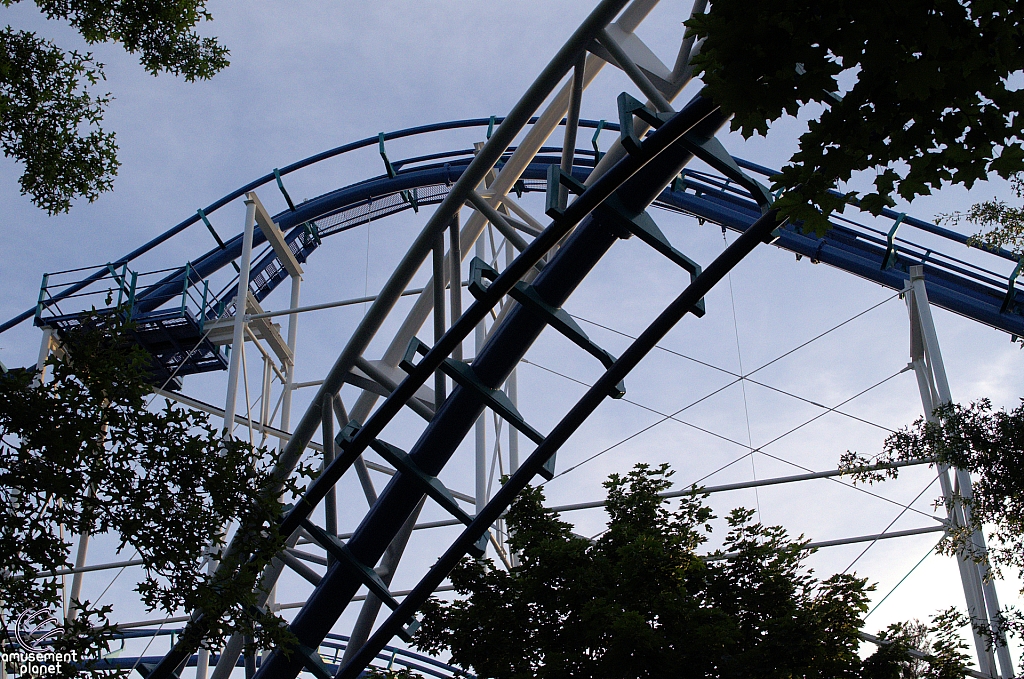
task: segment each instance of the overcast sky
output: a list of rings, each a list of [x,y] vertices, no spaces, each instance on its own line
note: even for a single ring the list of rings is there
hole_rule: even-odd
[[[122,165],[113,192],[51,219],[18,194],[19,165],[0,159],[1,318],[6,319],[34,304],[43,272],[110,262],[254,177],[327,148],[387,131],[445,120],[504,115],[591,8],[591,1],[323,3],[294,0],[209,4],[216,21],[202,28],[230,47],[232,66],[208,82],[190,84],[166,75],[154,78],[115,46],[90,47],[107,66],[105,87],[114,95],[105,126],[117,132]],[[552,505],[601,498],[601,480],[640,461],[672,463],[680,487],[702,479],[708,485],[834,468],[845,450],[876,454],[886,434],[922,414],[913,372],[899,373],[909,360],[907,310],[894,292],[774,248],[762,247],[709,295],[704,319],[686,318],[626,382],[629,402],[607,402],[558,455],[558,470],[581,465],[545,486]],[[761,519],[818,541],[881,532],[913,501],[891,530],[934,525],[935,473],[919,468],[867,493],[830,480],[718,495],[711,502],[720,516],[735,504],[759,508]],[[618,354],[645,324],[685,286],[685,275],[634,239],[617,245],[566,306],[597,343]],[[375,293],[427,217],[410,212],[328,240],[310,259],[303,285],[304,305]],[[955,400],[983,398],[1012,408],[1022,394],[1020,350],[1003,334],[937,309],[935,319]],[[596,361],[575,357],[567,342],[546,332],[520,371],[521,411],[537,428],[547,432],[584,388],[598,376]],[[954,562],[932,554],[868,620],[868,630],[964,603]],[[299,329],[298,380],[320,380],[365,309],[359,306],[304,316]],[[892,589],[939,538],[929,535],[876,543],[852,568],[877,584],[876,601]],[[290,195],[301,200],[383,172],[374,148],[288,178]],[[653,216],[677,248],[705,266],[725,246],[719,228],[655,210]],[[690,3],[665,1],[637,31],[664,62],[673,63]],[[720,136],[732,153],[777,168],[792,152],[801,123],[783,120],[766,140]],[[926,220],[992,196],[1011,197],[1004,182],[965,190],[954,187],[902,209]],[[608,67],[583,98],[584,117],[615,119],[615,95],[635,89],[621,74]],[[176,266],[214,246],[208,233],[195,227],[140,265],[143,270]],[[69,28],[41,20],[28,2],[2,10],[7,22],[52,37],[65,47],[85,48]],[[875,308],[753,376],[759,383],[800,396],[802,401],[757,384],[732,385],[665,422],[658,421],[734,380],[741,360],[746,373],[870,308]],[[0,336],[0,360],[9,366],[35,362],[41,332],[25,324]],[[482,140],[482,130],[389,145],[392,159],[457,148]],[[437,536],[424,533],[415,537],[395,589],[407,587],[437,555]],[[823,550],[810,559],[822,577],[850,566],[865,544]],[[339,490],[343,532],[355,527],[366,503],[350,479]],[[145,615],[132,601],[132,573],[125,573],[104,596],[116,602],[121,620]],[[223,404],[224,374],[186,379],[185,392]],[[459,490],[473,492],[468,443],[444,478]],[[240,231],[244,208],[237,202],[211,218],[223,237]],[[571,515],[582,534],[598,534],[606,516],[599,509]],[[388,429],[397,445],[411,446],[421,426],[411,417]],[[750,459],[748,445],[759,447],[820,414],[867,389],[865,394],[778,440]],[[300,582],[285,583],[278,601],[298,601],[310,589]],[[273,212],[285,206],[274,186],[258,192]],[[89,562],[113,560],[112,548],[98,540]],[[1019,581],[999,585],[1005,603],[1015,602]],[[274,310],[287,305],[287,292],[276,292],[263,305]],[[111,577],[87,579],[87,592],[99,595]],[[299,414],[313,392],[297,397]],[[523,201],[541,213],[537,198]]]

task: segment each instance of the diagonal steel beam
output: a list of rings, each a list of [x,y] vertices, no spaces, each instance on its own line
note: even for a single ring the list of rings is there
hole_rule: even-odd
[[[613,191],[628,214],[639,214],[692,157],[678,138],[710,117],[725,122],[711,103],[698,97],[646,141],[642,156],[627,158],[570,205],[564,218],[547,229],[492,284],[482,300],[473,305],[428,354],[345,448],[349,455],[361,452],[401,407],[401,402],[429,377],[463,334],[470,332],[496,301],[584,215],[588,215],[534,282],[534,288],[548,304],[559,307],[623,232],[616,228],[626,216],[617,211],[598,207]],[[423,472],[434,475],[440,472],[484,408],[476,391],[459,386],[448,397],[409,454]],[[374,564],[423,494],[415,480],[400,473],[393,478],[347,544],[351,554],[363,564]],[[473,370],[484,385],[493,388],[501,384],[545,325],[545,321],[523,307],[515,308],[473,361]],[[362,584],[342,563],[331,567],[289,628],[303,646],[315,648],[341,614],[351,596]],[[312,486],[285,522],[285,531],[312,510],[343,470],[328,469]],[[301,660],[293,653],[289,659],[280,648],[272,653],[258,677],[294,677],[302,668]]]
[[[509,113],[484,147],[474,159],[435,212],[385,285],[332,367],[309,407],[295,428],[292,438],[282,451],[274,470],[271,487],[265,489],[268,495],[278,498],[308,441],[312,438],[320,423],[320,403],[333,397],[340,389],[344,380],[428,255],[438,234],[445,228],[467,198],[469,191],[475,188],[494,165],[555,87],[575,64],[578,56],[606,25],[612,21],[627,4],[627,0],[603,0],[578,27]],[[151,673],[151,679],[168,679],[175,669],[190,656],[203,634],[204,614],[199,611],[178,642]],[[243,548],[235,539],[227,549],[223,563],[229,563]]]
[[[607,397],[610,390],[629,373],[669,330],[733,268],[777,227],[777,211],[771,211],[758,220],[701,273],[638,338],[556,426],[546,438],[502,487],[474,521],[445,553],[351,661],[339,669],[336,679],[356,679],[366,665],[393,636],[404,621],[411,617],[471,546],[475,535],[479,535],[500,515],[516,496],[542,468],[545,463]],[[572,247],[576,234],[559,254]]]

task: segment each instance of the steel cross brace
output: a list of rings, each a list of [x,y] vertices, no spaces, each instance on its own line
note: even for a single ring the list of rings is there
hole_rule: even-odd
[[[466,553],[477,533],[483,531],[500,516],[533,477],[540,473],[546,460],[557,451],[608,395],[609,391],[639,363],[683,316],[692,311],[697,300],[701,298],[777,227],[777,211],[772,210],[759,219],[702,272],[628,348],[609,370],[604,373],[510,478],[417,585],[353,658],[339,669],[335,679],[356,679],[365,667],[397,632],[403,621],[412,616]]]
[[[344,544],[336,537],[319,528],[309,520],[305,520],[301,526],[314,540],[318,544],[355,574],[358,579],[366,586],[371,593],[394,610],[398,604],[377,572],[359,561]],[[409,643],[412,639],[411,634],[419,626],[415,623],[407,629],[403,628],[399,633],[402,639]]]
[[[526,248],[502,274],[487,288],[486,293],[465,312],[416,366],[414,370],[385,401],[366,424],[346,446],[345,452],[315,480],[282,524],[281,531],[290,535],[326,495],[327,489],[335,484],[349,465],[342,460],[363,452],[375,437],[441,364],[454,348],[466,338],[486,315],[534,265],[552,247],[579,222],[606,199],[628,179],[681,137],[680,128],[685,127],[683,132],[718,110],[707,100],[697,97],[667,125],[663,135],[649,139],[644,153],[624,159],[592,186],[567,209],[562,218],[555,222]]]
[[[597,33],[616,17],[628,0],[603,0],[600,4],[587,16],[511,110],[485,146],[458,180],[410,248],[326,376],[310,407],[299,421],[288,444],[282,451],[273,471],[274,481],[265,491],[274,498],[280,493],[298,458],[320,423],[319,404],[323,398],[332,398],[342,385],[345,377],[383,323],[387,314],[430,251],[437,233],[444,229],[472,190],[494,166],[508,147],[565,74],[574,66],[581,52]],[[153,671],[153,679],[167,679],[177,666],[187,659],[192,649],[208,629],[207,613],[197,612],[193,620],[179,642]],[[603,189],[594,193],[591,208],[597,205],[644,163],[625,164],[620,172],[605,174],[614,181],[605,183]],[[401,404],[414,394],[401,386],[378,410],[388,412],[382,419],[389,420],[402,406],[389,406],[389,402]],[[246,546],[233,541],[224,553],[234,563],[246,562]],[[553,240],[543,250],[534,249],[535,260],[558,241]],[[360,444],[363,449],[378,430],[367,435]],[[450,352],[456,344],[453,334],[445,353]],[[468,323],[458,330],[467,335],[472,325]],[[419,383],[423,383],[431,375],[425,371]],[[580,209],[578,219],[582,219],[589,211]],[[297,528],[297,520],[292,522],[291,529]],[[219,617],[221,611],[214,611],[213,617]],[[227,573],[220,577],[230,578],[233,574]],[[566,233],[574,223],[563,228]],[[486,311],[479,312],[481,319]]]
[[[460,507],[452,494],[437,477],[426,473],[412,460],[406,452],[386,442],[376,439],[369,444],[371,448],[393,466],[396,470],[417,480],[423,491],[456,519],[467,525],[473,520]],[[337,444],[342,447],[349,445],[360,427],[355,421],[351,421],[338,436]],[[476,548],[475,555],[483,556],[486,540],[482,540]]]
[[[485,405],[496,412],[495,413],[539,445],[543,440],[543,436],[525,422],[525,420],[505,393],[499,389],[487,386],[476,373],[471,365],[462,361],[446,358],[439,367],[441,371],[448,375],[455,383],[476,392]],[[411,374],[415,370],[414,357],[416,353],[426,355],[430,349],[415,336],[410,342],[407,353],[401,364],[402,369]]]
[[[711,115],[721,117],[712,103],[698,97],[646,141],[643,152],[623,159],[568,207],[564,217],[550,226],[489,286],[483,299],[475,302],[428,353],[348,444],[344,456],[364,451],[420,385],[429,379],[453,349],[550,248],[616,190],[632,204],[647,205],[692,156],[676,143],[684,133]],[[574,233],[534,283],[550,304],[560,305],[618,237],[605,221],[591,216]],[[477,393],[460,386],[453,391],[409,455],[425,473],[437,475],[483,407]],[[364,564],[375,563],[410,509],[423,495],[418,482],[399,473],[395,476],[348,543],[349,550]],[[304,645],[317,645],[345,607],[352,591],[361,584],[335,565],[328,572],[290,627]],[[485,385],[499,385],[519,356],[544,327],[543,321],[522,308],[514,310],[505,325],[513,330],[496,334],[474,362],[474,369]],[[338,479],[342,471],[337,462],[323,472],[281,526],[286,535],[300,524]],[[294,677],[302,664],[277,648],[260,671],[260,677]],[[484,534],[481,529],[472,542]],[[661,154],[672,146],[672,153]]]
[[[579,325],[562,309],[547,304],[531,285],[519,281],[510,292],[510,296],[520,304],[530,309],[552,327],[578,346],[599,360],[607,370],[616,361],[615,357],[605,350],[593,343]],[[492,282],[498,275],[497,270],[475,257],[471,262],[469,291],[475,297],[481,296],[486,288],[483,283],[484,278]],[[619,399],[625,395],[625,386],[620,382],[609,395],[613,398]]]
[[[674,263],[690,273],[691,281],[701,272],[698,264],[674,248],[654,221],[646,211],[635,211],[627,207],[618,195],[612,195],[601,205],[601,210],[610,211],[617,217],[616,222],[621,238],[627,238],[634,235]],[[565,212],[558,206],[557,198],[559,185],[565,187],[577,194],[582,193],[586,187],[573,177],[555,166],[549,166],[547,185],[546,214],[556,219]],[[695,305],[694,312],[699,318],[705,314],[703,298]],[[686,142],[687,134],[680,142],[686,150],[692,152],[691,145]],[[639,153],[641,146],[636,146],[633,153]]]

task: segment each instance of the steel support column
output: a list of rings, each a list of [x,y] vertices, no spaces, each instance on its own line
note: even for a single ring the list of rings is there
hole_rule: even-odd
[[[443,336],[445,329],[445,283],[446,279],[444,263],[444,234],[442,230],[436,237],[432,253],[433,293],[433,339],[435,343]],[[439,370],[435,372],[434,387],[434,407],[435,413],[444,400],[446,389],[446,378],[443,372]],[[453,282],[453,289],[457,283]]]
[[[333,398],[328,398],[321,403],[322,421],[322,434],[324,451],[323,460],[323,468],[327,468],[335,459],[335,448]],[[338,532],[337,519],[337,488],[331,488],[324,500],[325,520],[324,527],[329,535],[336,536]],[[333,557],[328,553],[327,558],[328,564],[333,563]]]
[[[245,317],[248,295],[248,287],[256,209],[255,202],[248,193],[245,201],[246,209],[239,278],[235,300],[235,314],[226,395],[223,436],[232,437],[234,418],[236,406],[238,380],[244,339]]]
[[[508,455],[509,459],[509,476],[519,468],[519,432],[515,427],[507,426],[509,441]],[[518,409],[518,390],[517,377],[518,367],[514,367],[506,380],[506,393],[511,403]],[[506,260],[505,264],[506,268],[510,266],[515,257],[515,253],[511,243],[506,243]],[[512,554],[514,563],[517,559],[515,554]]]
[[[80,601],[83,576],[81,569],[85,566],[90,536],[88,532],[80,534],[74,566],[77,572],[73,575],[70,596],[69,608],[66,612],[66,618],[69,622],[76,620],[78,613],[78,607],[74,601]],[[92,494],[90,489],[89,495]]]
[[[569,105],[567,113],[562,149],[561,169],[568,174],[572,173],[582,99],[583,90],[585,86],[586,54],[581,54],[574,69],[569,92]],[[568,197],[568,191],[563,185],[559,190],[559,207],[564,210]]]
[[[406,548],[426,499],[425,496],[419,503],[388,548],[381,561],[380,576],[385,585],[390,587],[396,570]],[[380,599],[371,593],[367,593],[358,617],[350,635],[350,639],[343,655],[343,664],[354,656],[362,647],[369,637],[380,610],[382,603]]]
[[[294,311],[299,308],[301,276],[291,275],[290,309],[293,312],[288,315],[288,327],[287,344],[292,356],[291,362],[286,366],[286,381],[283,394],[280,421],[280,428],[285,431],[289,431],[290,423],[292,395],[295,377],[295,354],[297,342],[297,329],[299,314]],[[280,448],[284,447],[283,441]]]
[[[450,247],[449,251],[450,281],[450,304],[451,308],[450,317],[453,325],[462,314],[462,291],[461,287],[462,275],[461,271],[462,263],[460,221],[460,211],[456,211],[449,224],[449,239]],[[461,341],[452,352],[452,357],[458,360],[463,360],[462,347]]]
[[[617,196],[629,210],[642,211],[691,158],[683,145],[675,142],[683,133],[714,113],[714,107],[700,98],[646,141],[651,150],[645,154],[653,159],[628,159],[590,192],[595,198],[604,187],[618,186]],[[559,307],[622,233],[615,228],[622,218],[618,213],[601,211],[586,218],[533,283],[536,291],[551,306]],[[439,473],[483,411],[483,404],[475,390],[457,385],[408,455],[427,475]],[[424,495],[416,480],[401,472],[393,478],[347,544],[348,551],[363,564],[375,564],[399,527],[403,524]],[[546,324],[533,313],[517,305],[472,362],[473,369],[484,385],[500,385]],[[330,629],[361,582],[339,563],[331,567],[304,607],[289,626],[302,644],[314,647]],[[347,445],[354,451],[363,450],[358,444],[373,435],[417,383],[411,375]],[[506,280],[523,276],[536,258],[561,238],[562,229],[552,229],[541,237],[507,270]],[[294,654],[289,659],[278,649],[259,672],[264,677],[294,677],[302,668],[301,660]],[[482,320],[486,308],[478,302],[449,333],[454,336]],[[316,481],[293,512],[304,512],[306,507],[320,499]],[[590,212],[590,196],[584,194],[569,207],[576,214]],[[328,474],[319,482],[322,489],[336,481],[335,474]],[[443,340],[435,351],[449,352],[451,347]],[[620,185],[622,173],[633,178]],[[567,220],[562,228],[568,229],[573,222]],[[659,147],[669,149],[658,155]],[[285,519],[286,528],[294,520]],[[643,165],[639,173],[632,168]]]
[[[691,311],[710,289],[776,227],[777,215],[773,210],[757,221],[698,276],[658,317],[569,411],[527,459],[516,473],[498,491],[493,499],[437,562],[351,662],[339,669],[337,679],[355,679],[367,663],[384,646],[404,620],[408,619],[450,571],[480,533],[506,509],[514,498],[542,468],[548,458],[555,453],[608,396],[611,389],[630,372],[682,317]],[[563,284],[573,285],[574,275],[556,264],[568,251],[574,254],[568,261],[589,262],[578,249],[586,242],[594,252],[609,241],[592,229],[604,227],[598,219],[587,219],[565,243],[547,268],[537,278],[537,287],[542,288],[553,270]],[[506,334],[524,329],[522,307],[515,309],[480,357],[485,364],[494,356],[490,350],[509,340]],[[450,402],[457,398],[454,392]]]
[[[940,406],[953,403],[929,305],[922,266],[911,266],[906,298],[911,325],[911,361],[915,371],[926,419],[930,424],[939,422],[934,410]],[[992,581],[986,583],[982,566],[974,562],[969,554],[959,554],[957,559],[968,610],[972,623],[972,632],[980,670],[983,674],[1010,679],[1013,675],[1012,664],[1004,633],[997,625],[998,601]],[[947,508],[949,520],[953,527],[969,525],[969,516],[964,513],[967,508],[956,499],[957,491],[950,480],[950,471],[955,475],[960,494],[970,498],[971,481],[968,473],[940,464],[938,470],[940,485]],[[971,539],[984,554],[984,537],[976,530]],[[991,641],[979,628],[991,630]],[[996,665],[997,653],[999,661],[999,672]]]
[[[245,328],[245,316],[247,309],[249,274],[251,265],[252,246],[255,224],[256,202],[248,193],[245,200],[246,209],[239,277],[235,301],[235,311],[225,406],[224,421],[222,432],[223,438],[233,438],[238,382],[243,348]],[[196,670],[196,679],[206,679],[209,667],[210,653],[206,648],[199,648]]]

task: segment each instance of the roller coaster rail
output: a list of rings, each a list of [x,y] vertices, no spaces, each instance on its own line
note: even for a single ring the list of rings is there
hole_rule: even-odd
[[[517,494],[539,475],[551,479],[558,450],[604,400],[623,396],[626,376],[685,314],[705,315],[704,296],[756,247],[767,243],[906,295],[925,412],[950,398],[929,308],[933,304],[1016,337],[1024,335],[1024,305],[1016,297],[1017,257],[1003,249],[954,252],[973,246],[966,235],[890,210],[859,222],[845,214],[831,216],[832,229],[821,237],[778,219],[767,187],[774,170],[727,154],[714,135],[728,119],[698,93],[677,113],[670,104],[690,80],[689,58],[699,47],[685,37],[674,69],[661,65],[633,32],[656,2],[647,0],[603,0],[579,27],[508,115],[438,123],[367,137],[272,171],[219,199],[118,260],[96,267],[45,274],[36,306],[0,325],[0,333],[30,319],[45,330],[44,346],[89,315],[122,313],[135,322],[134,337],[153,357],[153,380],[158,392],[223,418],[228,435],[238,423],[282,438],[270,494],[277,497],[302,454],[310,448],[324,453],[324,469],[279,524],[288,546],[281,554],[253,554],[240,539],[233,540],[222,563],[251,561],[264,570],[256,586],[260,605],[273,608],[272,588],[286,567],[315,586],[289,625],[299,645],[241,659],[243,640],[233,636],[216,656],[190,643],[220,611],[195,611],[165,656],[110,659],[107,665],[134,667],[151,679],[167,679],[194,665],[197,679],[226,679],[238,665],[250,676],[290,679],[305,670],[320,679],[350,679],[389,658],[432,676],[454,676],[463,670],[388,645],[396,635],[408,640],[418,607],[438,589],[458,559],[493,548],[506,559],[502,515]],[[408,210],[428,212],[434,210],[379,294],[358,301],[371,305],[322,382],[294,430],[290,426],[295,338],[301,272],[326,238]],[[619,240],[635,237],[689,274],[689,284],[618,358],[596,345],[561,307],[589,272]],[[526,422],[517,407],[516,365],[548,326],[602,365],[602,375],[545,435]],[[462,530],[412,589],[399,597],[390,583],[427,497],[447,512]],[[385,172],[296,204],[284,182],[294,173],[375,145]],[[740,233],[733,243],[705,268],[675,248],[647,211],[651,205]],[[618,122],[579,119],[581,93],[605,63],[628,75],[647,103],[620,94]],[[136,272],[134,262],[199,223],[209,231],[217,246],[176,267]],[[392,161],[387,142],[485,126],[487,142]],[[259,348],[265,364],[261,411],[256,418],[235,415],[236,392],[245,340]],[[484,415],[487,409],[515,432],[508,437],[509,480],[491,496],[487,490]],[[971,616],[997,634],[998,599],[979,566],[959,564]],[[476,495],[468,496],[445,487],[438,477],[471,429],[476,433]],[[338,532],[336,483],[353,469],[371,509],[344,542]],[[188,375],[227,370],[228,393],[224,409],[174,394]],[[402,295],[416,295],[416,301],[380,359],[363,355]],[[406,407],[426,422],[408,453],[379,438]],[[991,649],[975,634],[981,677],[1013,677],[1008,652]],[[247,210],[244,231],[224,240],[214,226],[220,209],[242,198]],[[365,599],[353,633],[343,637],[331,631],[349,602]],[[291,281],[291,304],[286,310],[267,312],[260,304],[285,281]],[[255,192],[268,186],[279,191],[289,208],[271,216]],[[970,478],[958,470],[941,469],[944,495],[969,485]],[[545,224],[518,201],[530,192],[545,196]],[[485,228],[503,244],[487,260],[483,247]],[[388,473],[389,483],[378,495],[366,470]],[[339,392],[346,383],[361,389],[355,403],[343,404]],[[576,148],[579,128],[594,130],[592,149]],[[425,287],[411,289],[411,281],[425,266],[431,275]],[[560,147],[543,145],[559,125],[566,139]],[[275,375],[283,388],[271,413],[270,385]],[[461,347],[475,334],[475,356],[464,362]],[[519,461],[520,434],[536,446]],[[289,315],[288,337],[269,319]],[[417,336],[433,313],[433,338]],[[78,583],[89,568],[78,562],[70,572]],[[466,283],[461,262],[475,243]],[[382,624],[374,626],[381,604],[391,609]],[[386,466],[362,458],[369,450],[385,459]],[[296,550],[300,544],[314,545],[324,556]],[[602,152],[603,132],[619,134]],[[965,517],[954,510],[945,521],[963,524]],[[128,635],[164,635],[166,631],[142,629]],[[942,531],[944,523],[903,533]],[[318,509],[326,511],[322,526],[311,519]],[[473,302],[462,310],[464,284]],[[459,213],[468,206],[472,214],[463,225]],[[328,567],[321,575],[303,561]],[[687,167],[695,157],[708,169]]]
[[[440,679],[449,679],[453,677],[461,677],[465,679],[474,679],[473,675],[424,655],[388,645],[376,658],[384,667],[405,668],[425,676]],[[89,671],[122,670],[130,670],[141,668],[141,673],[146,673],[159,662],[162,656],[122,657],[116,653],[97,662],[89,667]],[[347,648],[350,639],[347,635],[328,634],[321,646],[324,665],[330,669],[337,669],[340,654]],[[115,633],[112,639],[122,641],[132,638],[174,637],[181,634],[182,628],[128,631]],[[198,656],[192,656],[186,666],[195,667],[198,662]],[[244,659],[240,658],[236,661],[236,667],[244,667]],[[215,664],[220,659],[215,654],[210,660]],[[261,659],[257,656],[255,663],[257,667],[261,664]]]
[[[842,215],[832,215],[832,229],[822,237],[805,234],[796,226],[787,225],[774,245],[815,262],[822,262],[896,290],[902,289],[912,265],[925,265],[933,304],[1016,336],[1024,336],[1024,308],[1016,298],[1015,275],[997,270],[1000,260],[1019,264],[1017,256],[1002,248],[979,248],[966,235],[887,209],[880,214],[907,228],[888,244],[886,232]],[[273,217],[285,229],[294,224],[285,238],[302,262],[326,237],[414,208],[400,196],[403,191],[418,191],[418,208],[439,204],[473,157],[473,149],[463,149],[396,161],[396,177],[378,176],[320,196]],[[127,285],[120,279],[135,274],[126,265],[201,220],[197,213],[141,247],[109,264],[44,274],[39,304],[0,325],[0,333],[32,318],[37,325],[46,325],[42,315],[63,316],[59,304],[66,299],[100,300],[112,288],[128,299]],[[653,202],[655,207],[679,212],[741,233],[759,211],[748,191],[714,172],[687,169]],[[182,266],[143,274],[165,274],[158,282],[141,286],[136,294],[141,310],[148,311],[170,302],[189,276],[194,285],[205,285],[210,275],[235,261],[241,252],[241,233]],[[546,167],[561,163],[561,147],[542,147],[516,187],[520,193],[546,192]],[[275,252],[269,252],[253,269],[249,286],[260,301],[288,276]],[[986,267],[966,261],[950,253],[919,245],[906,232],[911,229],[936,237],[952,245],[962,245],[990,256],[993,263]],[[441,131],[500,124],[503,118],[477,118],[417,127],[383,134],[389,140]],[[380,142],[373,136],[305,159],[279,170],[281,176],[351,151]],[[275,180],[272,172],[219,199],[203,210],[206,217],[245,193]],[[573,176],[583,181],[595,165],[593,149],[574,150]],[[210,296],[210,306],[233,304],[232,283]],[[777,171],[736,157],[737,165],[767,179]],[[578,127],[619,132],[618,123],[580,119]],[[83,278],[54,283],[52,277],[93,272]],[[265,237],[257,233],[253,245],[265,244]],[[80,314],[82,305],[76,305],[68,316]],[[503,156],[504,161],[517,149],[513,145]],[[885,267],[888,253],[897,253]],[[430,163],[442,157],[446,163]]]

